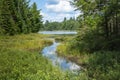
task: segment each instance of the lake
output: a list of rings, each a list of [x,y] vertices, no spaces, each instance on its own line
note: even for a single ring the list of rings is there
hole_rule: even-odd
[[[77,34],[77,32],[75,31],[41,31],[37,33],[44,34],[60,34],[58,35],[67,34]]]

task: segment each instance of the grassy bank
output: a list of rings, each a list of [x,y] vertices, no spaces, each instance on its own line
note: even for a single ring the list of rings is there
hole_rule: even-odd
[[[19,50],[30,51],[28,52],[35,51],[40,51],[44,46],[52,44],[52,41],[48,40],[44,40],[44,38],[48,37],[48,35],[44,35],[34,34],[25,34],[27,35],[23,35],[9,36],[0,36],[0,47],[1,51],[3,49],[12,49],[16,50],[15,49]]]
[[[69,45],[73,42],[70,41],[72,41],[74,37],[65,37],[68,38],[62,41],[64,42],[60,43],[62,44],[57,47],[57,51],[58,55],[64,57],[69,60],[76,63],[81,66],[84,67],[85,67],[88,62],[88,61],[91,55],[92,57],[92,55],[86,53],[82,53],[82,54],[76,49],[73,47],[74,48],[70,49],[71,46]],[[83,56],[83,54],[84,54],[84,55]]]
[[[24,35],[8,36],[0,36],[0,80],[87,80],[87,77],[83,74],[76,75],[69,73],[61,71],[58,67],[54,67],[51,63],[52,62],[48,61],[45,57],[43,57],[40,53],[43,48],[44,47],[51,44],[52,42],[49,40],[45,40],[43,39],[49,37],[48,35],[32,34],[26,34],[28,35]]]
[[[58,54],[63,57],[67,58],[67,59],[72,61],[78,64],[83,67],[83,73],[85,73],[89,80],[120,80],[120,71],[119,73],[120,69],[120,55],[119,57],[120,52],[112,51],[100,51],[92,53],[80,52],[79,51],[79,50],[72,46],[69,45],[71,44],[73,40],[71,37],[71,40],[66,41],[62,43],[62,44],[58,46],[57,51]]]

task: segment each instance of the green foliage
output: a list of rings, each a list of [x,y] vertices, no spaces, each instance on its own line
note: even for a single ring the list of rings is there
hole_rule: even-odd
[[[119,57],[120,59],[119,52],[97,52],[93,54],[93,55],[89,60],[88,74],[90,78],[97,80],[119,80],[120,79],[120,75],[119,77],[120,73],[119,71],[120,69],[120,62]]]
[[[80,26],[76,38],[68,42],[69,41],[64,42],[64,44],[59,46],[58,49],[58,53],[63,56],[70,60],[71,60],[79,64],[85,68],[85,74],[86,72],[88,76],[88,80],[120,80],[120,59],[119,52],[120,54],[120,44],[119,46],[120,40],[120,17],[120,10],[119,5],[120,7],[120,1],[118,0],[74,0],[74,3],[73,3],[77,8],[77,9],[81,11],[82,14],[79,16],[77,20],[79,21]]]
[[[77,56],[82,53],[85,53],[81,55],[86,55],[85,52],[89,53],[89,59],[85,67],[86,67],[88,74],[90,80],[118,80],[120,79],[119,74],[120,76],[120,71],[119,73],[120,68],[119,53],[120,45],[118,45],[120,42],[120,24],[119,20],[120,10],[119,5],[120,7],[120,1],[118,0],[75,0],[74,3],[74,4],[82,13],[83,14],[79,16],[78,19],[80,23],[80,29],[77,31],[79,32],[77,36],[74,40],[70,42],[71,44],[72,45],[68,46],[68,50],[66,51],[69,55],[70,52],[67,51],[71,50],[72,51],[72,49],[77,50],[78,50],[77,55]],[[72,52],[74,54],[72,55],[76,54]],[[96,52],[97,51],[99,52]]]
[[[43,30],[77,30],[79,26],[79,22],[73,18],[72,17],[68,20],[67,21],[65,17],[64,21],[60,22],[51,22],[47,21],[45,22]]]
[[[0,33],[2,34],[9,35],[13,35],[23,33],[38,32],[42,26],[42,18],[40,14],[40,12],[41,11],[37,10],[37,7],[35,3],[34,3],[32,7],[29,7],[29,2],[26,0],[1,0],[0,3]]]
[[[37,10],[37,7],[36,3],[33,3],[31,10],[31,17],[32,15],[31,19],[32,23],[30,24],[32,24],[31,28],[31,32],[37,32],[41,29],[42,25],[42,20],[41,22],[42,16],[41,17],[40,12],[41,11]]]
[[[43,57],[41,53],[40,53],[45,46],[53,44],[51,40],[44,40],[48,37],[49,37],[48,35],[32,34],[25,34],[27,35],[21,34],[23,35],[7,36],[0,36],[0,80],[28,80],[26,79],[33,80],[87,80],[87,78],[84,73],[76,75],[77,74],[72,74],[71,72],[67,72],[63,71],[56,66],[56,67],[52,65],[50,61],[49,61],[44,57]]]
[[[120,10],[119,5],[120,7],[120,1],[118,0],[75,0],[73,4],[80,10],[82,14],[76,19],[78,20],[80,25],[77,36],[75,38],[68,42],[69,41],[63,42],[66,44],[58,46],[58,51],[59,55],[61,55],[72,61],[73,61],[79,64],[83,67],[85,68],[85,73],[87,73],[88,79],[89,80],[119,80],[120,78],[120,59],[119,52],[120,54],[120,44],[119,46],[120,40],[120,21],[119,23],[120,15]]]
[[[44,30],[46,30],[50,31],[55,30],[59,30],[60,26],[61,28],[61,23],[59,22],[52,22],[46,21],[44,25],[43,31]]]
[[[88,80],[119,80],[120,78],[120,71],[119,73],[120,69],[120,59],[119,61],[120,57],[119,54],[120,52],[112,51],[114,52],[109,51],[105,51],[93,52],[92,54],[88,53],[85,53],[85,50],[84,53],[79,53],[81,52],[77,51],[78,50],[69,44],[72,42],[67,42],[69,41],[65,42],[64,43],[64,44],[59,45],[57,49],[57,51],[59,55],[64,57],[78,64],[83,67],[83,72],[81,73],[85,73],[86,77],[87,75]]]
[[[74,2],[74,5],[79,9],[77,10],[81,10],[82,14],[78,17],[78,19],[80,23],[80,27],[78,31],[79,33],[76,38],[76,41],[74,41],[73,45],[77,45],[78,46],[80,51],[85,52],[83,51],[92,52],[102,50],[117,50],[119,51],[120,46],[116,45],[120,42],[120,30],[119,26],[120,23],[118,19],[119,19],[120,9],[118,8],[119,6],[119,2],[118,0],[112,1],[114,0],[104,0],[106,1],[98,0],[93,0],[95,1],[90,0],[86,1],[87,0],[78,0]],[[115,47],[116,46],[118,47]]]

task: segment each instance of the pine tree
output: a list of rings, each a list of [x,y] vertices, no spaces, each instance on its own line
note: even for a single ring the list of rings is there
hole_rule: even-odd
[[[40,29],[42,25],[42,16],[40,14],[40,10],[37,10],[37,5],[35,3],[31,6],[33,7],[29,7],[29,1],[27,0],[1,0],[0,3],[0,34],[13,35],[23,33],[38,32]]]
[[[14,20],[14,14],[13,16],[14,12],[14,7],[13,2],[14,4],[13,0],[5,0],[7,1],[3,0],[2,2],[1,9],[1,28],[4,29],[4,34],[11,35],[12,35],[16,34],[17,30],[16,29],[17,27]]]
[[[42,16],[40,14],[40,10],[37,10],[37,6],[36,3],[33,3],[32,7],[31,8],[32,18],[31,16],[32,28],[32,32],[38,32],[42,26],[42,22],[41,19],[42,21]]]

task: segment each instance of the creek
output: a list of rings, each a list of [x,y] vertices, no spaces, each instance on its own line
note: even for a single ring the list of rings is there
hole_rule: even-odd
[[[58,56],[56,52],[57,46],[61,44],[60,42],[56,42],[54,38],[47,38],[50,39],[53,41],[53,44],[44,48],[42,51],[42,55],[45,57],[46,57],[51,61],[54,66],[56,66],[60,67],[63,71],[69,71],[76,72],[80,71],[80,66],[73,62],[69,61],[62,57]],[[76,32],[62,32],[58,31],[60,32],[54,32],[50,33],[49,31],[48,34],[53,34],[53,33],[59,35],[57,34],[65,34],[63,33],[68,34],[76,34]],[[47,32],[43,32],[43,34],[47,34]]]

